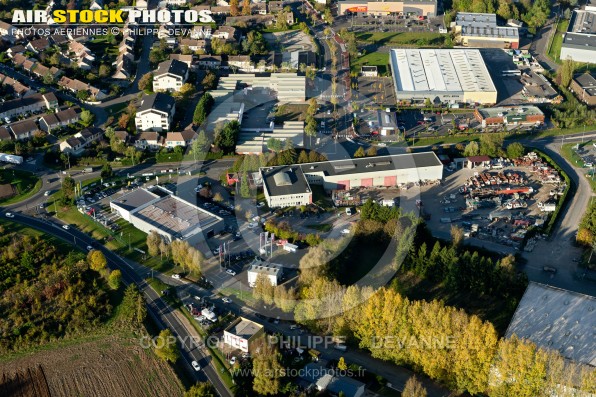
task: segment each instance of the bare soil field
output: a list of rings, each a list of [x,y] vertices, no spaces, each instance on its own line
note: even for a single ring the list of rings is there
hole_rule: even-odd
[[[0,385],[0,394],[6,397],[23,395],[21,389],[6,395],[5,390],[10,392],[10,387],[6,388],[5,382],[14,382],[15,378],[21,383],[23,388],[37,391],[41,376],[45,375],[45,379],[49,393],[35,394],[25,394],[29,396],[71,397],[75,396],[98,397],[108,396],[112,397],[179,396],[183,395],[183,387],[169,364],[161,361],[150,352],[143,349],[135,339],[111,336],[99,340],[37,352],[8,361],[0,362],[0,371],[3,375]],[[39,366],[43,371],[40,375]]]

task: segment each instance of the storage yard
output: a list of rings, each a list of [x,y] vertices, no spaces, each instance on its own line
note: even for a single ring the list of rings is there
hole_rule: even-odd
[[[426,215],[428,225],[434,234],[442,238],[449,238],[450,230],[452,223],[464,229],[465,236],[520,249],[527,233],[533,227],[541,227],[547,223],[548,214],[555,211],[559,197],[563,194],[565,187],[563,179],[557,172],[534,153],[530,153],[526,156],[513,162],[505,159],[492,159],[490,168],[479,168],[454,170],[446,167],[446,176],[442,185],[428,188],[423,186],[421,195],[423,211]],[[524,249],[531,251],[533,246],[531,239]]]

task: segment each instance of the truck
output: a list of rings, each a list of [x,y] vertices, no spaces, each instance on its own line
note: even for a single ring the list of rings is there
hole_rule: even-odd
[[[83,169],[83,172],[88,173],[94,172],[92,171],[94,170],[93,167],[87,167]]]
[[[542,212],[554,212],[556,209],[556,203],[548,202],[538,202],[537,206],[541,211]]]
[[[4,153],[0,153],[0,161],[9,163],[14,164],[22,164],[23,162],[23,157]]]
[[[203,310],[202,308],[201,315],[202,315],[207,319],[212,322],[217,322],[218,319],[216,314],[210,309],[208,308],[204,308]]]

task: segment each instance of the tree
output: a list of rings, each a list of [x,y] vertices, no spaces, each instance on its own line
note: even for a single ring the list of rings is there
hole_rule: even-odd
[[[281,140],[280,140],[276,138],[272,137],[268,139],[266,143],[269,150],[277,152],[281,151],[282,147],[283,144]]]
[[[146,316],[146,307],[142,296],[135,284],[130,284],[125,291],[121,306],[121,315],[119,319],[121,323],[129,327],[138,328],[142,326]]]
[[[337,368],[341,371],[346,371],[348,368],[347,363],[346,365],[344,357],[340,357],[339,362],[338,360]]]
[[[411,376],[407,381],[402,392],[402,397],[427,397],[427,392],[422,384],[415,376]]]
[[[212,90],[216,88],[217,84],[217,75],[211,71],[209,71],[205,76],[203,80],[202,81],[203,88],[206,90]]]
[[[463,155],[467,157],[473,156],[477,156],[479,153],[479,146],[477,142],[473,141],[471,142],[470,142],[466,145],[464,150]]]
[[[354,154],[354,158],[361,158],[366,156],[366,154],[362,146],[360,146],[356,151]]]
[[[250,196],[250,188],[247,175],[246,173],[243,173],[241,178],[240,193],[241,197],[245,198],[249,198]]]
[[[280,380],[285,374],[284,369],[280,363],[279,356],[279,352],[274,344],[267,341],[265,335],[261,339],[255,342],[255,352],[253,359],[253,375],[254,373],[253,390],[257,393],[263,395],[275,395],[279,393],[280,387]]]
[[[199,277],[201,273],[201,267],[204,261],[204,255],[186,241],[174,240],[170,245],[173,262],[187,271]]]
[[[375,156],[377,155],[377,151],[376,146],[371,146],[367,149],[366,154],[366,156]]]
[[[330,9],[329,8],[325,8],[324,15],[325,20],[329,25],[333,24],[334,19]]]
[[[165,329],[160,332],[158,336],[155,340],[154,350],[156,355],[165,361],[176,362],[180,355],[176,340],[169,329]]]
[[[81,124],[85,125],[83,126],[88,126],[92,123],[94,118],[92,113],[88,110],[87,111],[86,109],[82,111],[80,115]]]
[[[220,192],[216,192],[214,196],[213,197],[213,201],[217,203],[223,202],[224,200],[224,199]]]
[[[253,296],[256,300],[263,301],[267,305],[271,305],[274,300],[274,287],[271,283],[270,278],[263,274],[258,274],[254,283],[253,290]]]
[[[246,16],[247,16],[251,15],[252,11],[251,10],[251,5],[250,0],[243,0],[242,5],[242,14]]]
[[[118,125],[122,130],[127,129],[130,121],[130,115],[126,114],[127,113],[122,113],[118,120]]]
[[[111,289],[116,290],[120,287],[122,276],[121,271],[117,269],[116,269],[112,271],[111,271],[108,277],[108,285],[109,285]]]
[[[79,90],[76,94],[76,98],[83,102],[89,99],[90,95],[89,91],[85,90]]]
[[[189,83],[185,83],[180,87],[179,91],[177,91],[172,94],[176,99],[181,100],[186,100],[192,96],[195,92],[195,88],[193,84]]]
[[[298,157],[298,161],[296,161],[300,164],[304,163],[308,163],[309,162],[308,158],[308,154],[307,154],[306,150],[301,150],[299,155]]]
[[[573,60],[568,58],[568,59],[563,60],[563,64],[561,66],[558,71],[558,77],[560,84],[563,88],[567,88],[570,84],[576,69],[577,65]]]
[[[75,183],[74,179],[67,175],[62,182],[61,192],[61,196],[60,200],[62,205],[70,205],[74,204],[75,187]]]
[[[153,91],[153,74],[154,73],[150,72],[145,74],[139,79],[138,86],[139,89],[146,92],[147,93],[149,93]]]
[[[229,2],[230,8],[230,12],[231,16],[237,16],[239,13],[239,4],[238,0],[230,0],[230,4]]]
[[[463,242],[464,236],[464,230],[460,227],[452,224],[451,229],[451,235],[452,243],[454,247],[459,248]]]
[[[54,84],[55,82],[55,80],[51,73],[47,73],[43,78],[43,82],[44,84],[49,86]]]
[[[217,397],[218,395],[213,385],[207,382],[201,382],[192,386],[189,390],[184,393],[184,397]]]
[[[159,247],[162,241],[162,239],[160,235],[154,230],[152,230],[147,236],[146,242],[149,256],[154,257],[158,255],[160,251]]]
[[[102,167],[101,173],[100,174],[101,178],[111,178],[113,175],[113,170],[110,164],[109,163],[105,163]]]
[[[509,144],[506,149],[508,158],[512,159],[516,159],[520,158],[524,155],[525,151],[524,147],[521,143],[517,142],[516,142]]]
[[[212,107],[214,102],[213,97],[209,93],[205,93],[198,102],[193,115],[193,123],[196,125],[201,125],[206,119]]]
[[[87,260],[91,269],[98,272],[106,268],[107,264],[107,261],[104,255],[101,251],[97,250],[92,250],[88,253],[87,258]]]
[[[238,121],[234,120],[225,124],[220,130],[216,128],[215,135],[214,144],[226,153],[234,153],[237,137],[240,130],[240,125]]]
[[[479,154],[493,157],[497,157],[503,155],[502,145],[503,147],[503,138],[498,134],[484,134],[480,136],[480,141]]]

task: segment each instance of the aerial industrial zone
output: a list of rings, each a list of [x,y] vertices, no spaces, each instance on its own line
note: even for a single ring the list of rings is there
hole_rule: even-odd
[[[592,0],[42,0],[1,2],[0,8],[0,396],[206,396],[289,396],[399,397],[487,396],[512,397],[596,396],[596,104],[596,2]]]

